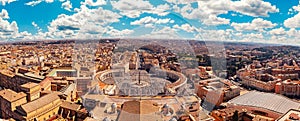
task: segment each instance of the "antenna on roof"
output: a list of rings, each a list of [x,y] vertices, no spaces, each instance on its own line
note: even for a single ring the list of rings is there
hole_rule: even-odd
[[[141,78],[140,75],[140,71],[137,72],[139,72],[138,75],[138,84],[141,85],[141,80],[140,82]]]

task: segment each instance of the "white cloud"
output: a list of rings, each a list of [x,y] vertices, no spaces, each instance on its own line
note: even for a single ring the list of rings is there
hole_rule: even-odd
[[[32,24],[34,27],[38,27],[38,25],[34,22],[32,22]]]
[[[175,4],[187,4],[199,1],[200,0],[166,0],[167,2]]]
[[[199,34],[195,35],[195,39],[202,40],[211,40],[226,41],[245,42],[253,42],[272,43],[280,43],[289,44],[297,42],[300,38],[300,33],[299,31],[294,29],[290,29],[289,31],[285,31],[285,29],[281,27],[282,28],[277,28],[267,32],[267,33],[256,32],[244,33],[246,32],[235,31],[230,29],[222,30],[209,30],[201,28],[198,28],[197,30]]]
[[[149,1],[139,0],[134,1],[136,2],[129,2],[125,0],[121,0],[117,2],[114,2],[111,4],[116,5],[121,5],[119,6],[115,6],[117,9],[122,10],[136,10],[134,9],[141,10],[147,10],[151,8],[152,8],[152,6]],[[129,6],[124,6],[127,5]]]
[[[118,1],[111,1],[113,8],[119,10],[121,14],[131,18],[135,18],[140,16],[140,14],[145,13],[149,13],[156,14],[160,16],[164,16],[168,14],[169,13],[168,10],[170,10],[170,6],[167,4],[159,5],[156,7],[153,6],[149,1],[141,0],[136,0],[132,2],[131,2],[127,0],[120,0]]]
[[[0,19],[0,24],[1,22],[0,27],[0,32],[2,32],[2,35],[4,33],[8,34],[13,32],[18,31],[17,23],[14,21],[11,23],[8,22],[8,21]]]
[[[239,42],[261,42],[265,41],[265,38],[263,34],[261,33],[246,33],[248,34],[242,33],[234,33],[235,38],[232,40]]]
[[[16,33],[13,38],[6,38],[7,42],[9,40],[15,41],[13,40],[32,40],[33,38],[32,34],[26,31],[22,31],[24,32]]]
[[[261,0],[242,0],[238,1],[224,0],[202,0],[198,1],[198,6],[197,8],[193,8],[190,3],[186,4],[182,7],[180,9],[177,5],[173,6],[173,10],[176,12],[180,13],[183,17],[190,19],[198,19],[205,24],[210,25],[214,25],[229,24],[230,20],[228,19],[219,17],[219,15],[228,13],[228,11],[234,11],[241,14],[245,15],[254,16],[252,17],[265,16],[263,17],[270,16],[267,14],[272,13],[279,12],[279,9],[275,7],[277,6],[272,5],[268,2],[265,2]]]
[[[79,30],[80,26],[81,26],[84,24],[76,18],[72,16],[64,15],[66,14],[62,14],[58,16],[57,19],[56,19],[51,22],[49,28],[48,26],[49,31],[54,31],[59,30],[63,31],[64,30]]]
[[[192,32],[196,31],[196,28],[186,23],[187,24],[182,24],[181,26],[177,25],[177,24],[173,26],[173,28],[178,29],[184,30],[184,31],[188,32]]]
[[[35,6],[42,2],[42,0],[36,0],[38,1],[33,1],[25,3],[25,5],[34,6]]]
[[[0,11],[0,38],[31,38],[35,39],[56,38],[80,38],[85,39],[102,37],[104,35],[116,37],[134,35],[136,32],[141,33],[140,31],[130,30],[129,29],[119,30],[110,26],[111,23],[118,22],[122,15],[133,18],[138,17],[143,13],[149,13],[159,15],[159,18],[148,16],[131,22],[130,25],[145,25],[142,27],[153,30],[147,33],[142,33],[143,37],[158,38],[181,38],[177,32],[183,32],[178,30],[188,31],[190,36],[192,32],[196,32],[194,36],[196,39],[223,40],[233,40],[236,38],[246,41],[259,41],[266,40],[266,35],[271,35],[272,38],[282,40],[288,36],[294,37],[299,35],[300,32],[296,29],[291,27],[300,26],[299,18],[289,22],[286,20],[284,25],[290,27],[289,31],[285,31],[284,28],[279,28],[266,32],[266,30],[270,30],[278,25],[273,22],[259,18],[256,18],[261,16],[266,17],[271,13],[274,13],[280,11],[275,6],[261,0],[188,0],[167,0],[168,3],[155,6],[146,0],[138,0],[134,1],[122,0],[114,0],[110,1],[114,11],[106,10],[101,7],[90,7],[93,6],[99,6],[107,4],[106,0],[86,0],[81,3],[81,7],[72,9],[73,7],[70,0],[58,0],[62,3],[61,7],[69,11],[74,10],[74,15],[68,15],[62,14],[52,21],[48,27],[48,32],[42,32],[37,24],[33,21],[32,24],[35,28],[39,30],[37,34],[33,36],[27,32],[18,32],[18,27],[16,22],[10,22],[4,19],[10,19],[6,10]],[[230,25],[235,29],[219,30],[206,30],[194,27],[187,23],[182,23],[169,27],[156,27],[155,24],[162,24],[175,23],[175,21],[170,18],[161,18],[162,16],[166,16],[171,10],[181,14],[185,18],[199,21],[206,25],[215,25],[230,24],[231,19],[219,17],[222,14],[226,14],[230,11],[233,11],[233,16],[246,15],[255,17],[250,23],[236,23],[234,22]],[[26,5],[34,6],[42,2],[52,3],[55,0],[37,0],[26,3]],[[191,3],[195,2],[198,3],[198,8],[193,8]],[[293,11],[299,11],[298,7],[293,7]],[[254,31],[247,34],[243,31]],[[13,0],[3,0],[6,1],[15,1]],[[181,21],[176,19],[176,22]]]
[[[288,43],[291,44],[293,40],[294,42],[295,43],[299,45],[300,33],[300,31],[295,29],[296,28],[292,28],[287,31],[286,32],[286,36],[284,37],[288,38],[289,42],[288,40]]]
[[[251,33],[249,34],[243,34],[243,38],[246,38],[250,40],[257,39],[263,39],[264,37],[262,33]]]
[[[151,5],[149,1],[139,0],[137,0],[133,2],[130,2],[126,0],[122,0],[118,1],[111,1],[112,6],[116,9],[119,10],[122,15],[125,15],[131,18],[139,17],[140,14],[146,11],[152,10],[150,9],[153,8],[152,3]]]
[[[62,8],[64,8],[66,10],[71,11],[72,5],[70,1],[69,0],[63,3],[62,4]]]
[[[228,13],[229,9],[230,9],[228,3],[231,1],[227,0],[220,0],[216,1],[212,0],[208,0],[206,1],[198,1],[198,8],[193,8],[191,5],[191,4],[184,5],[181,9],[175,7],[175,9],[178,9],[174,11],[178,11],[184,17],[190,19],[198,19],[203,23],[207,25],[214,25],[229,24],[230,20],[228,19],[218,17],[218,15]]]
[[[296,5],[298,6],[294,6],[291,8],[295,11],[298,11],[299,13],[300,9],[300,5]]]
[[[109,23],[118,22],[119,20],[117,19],[121,17],[121,16],[108,10],[105,10],[101,8],[95,9],[81,8],[81,9],[79,12],[72,15],[68,15],[62,14],[58,16],[58,18],[52,21],[49,27],[52,28],[54,28],[60,30],[67,30],[65,29],[77,30],[81,28],[82,27],[86,26],[86,24],[99,25],[105,25]]]
[[[17,1],[18,0],[0,0],[1,5],[4,6],[7,4],[9,4],[9,3]]]
[[[219,41],[230,40],[232,39],[232,32],[234,32],[230,29],[222,30],[207,30],[203,29],[199,28],[201,29],[197,29],[198,33],[199,34],[195,35],[195,38],[199,40],[215,40]]]
[[[67,38],[65,37],[72,38],[84,38],[86,39],[94,37],[98,37],[102,35],[107,31],[107,28],[111,23],[118,22],[121,16],[118,14],[108,10],[104,10],[104,9],[100,7],[95,9],[90,9],[85,6],[87,5],[81,5],[80,9],[76,8],[74,10],[76,13],[72,15],[67,15],[63,14],[59,15],[56,19],[52,21],[48,27],[48,32],[42,35],[42,36],[46,36],[49,38]]]
[[[145,16],[147,17],[142,18],[139,20],[134,21],[129,24],[132,25],[146,25],[144,26],[152,27],[154,23],[155,24],[163,24],[175,22],[173,20],[172,22],[170,18],[164,19],[162,19],[154,18],[150,16]]]
[[[21,39],[25,37],[25,36],[29,36],[30,34],[26,31],[19,33],[19,31],[17,23],[14,21],[13,20],[10,24],[7,20],[0,19],[0,40],[3,41],[3,40],[5,41],[12,40]]]
[[[9,19],[9,16],[7,10],[3,9],[2,10],[0,13],[0,19]]]
[[[94,0],[86,0],[80,4],[92,6],[99,6],[107,4],[106,3],[106,1],[104,0],[96,0],[94,3]]]
[[[45,0],[45,2],[50,3],[54,2],[54,0]]]
[[[260,18],[255,18],[257,19],[253,19],[251,23],[236,23],[234,22],[231,24],[232,28],[233,26],[235,30],[240,31],[250,31],[254,30],[257,31],[261,31],[268,28],[272,28],[278,25],[276,24],[274,24],[270,21],[264,20]]]
[[[35,0],[33,1],[32,1],[25,3],[25,5],[32,6],[32,7],[37,5],[44,1],[44,2],[48,3],[52,3],[55,1],[53,0]]]
[[[30,35],[29,33],[25,31],[20,33],[19,34],[19,29],[16,21],[12,21],[11,23],[7,20],[4,19],[9,19],[8,12],[4,9],[3,8],[0,14],[0,39],[1,41],[5,40],[6,41],[10,40],[21,39],[28,35]]]
[[[129,35],[135,32],[132,30],[126,29],[122,30],[118,30],[111,27],[110,29],[109,27],[109,29],[106,33],[112,36],[113,37],[119,37]]]
[[[206,19],[210,16],[216,16],[220,14],[225,14],[227,13],[229,9],[228,2],[231,2],[227,0],[220,0],[216,1],[212,0],[207,0],[209,1],[198,1],[198,8],[194,8],[189,4],[185,5],[180,11],[183,16],[190,19],[199,19],[201,20]]]
[[[39,32],[41,32],[42,31],[40,27],[33,21],[32,24],[38,31]]]
[[[146,12],[156,14],[160,16],[164,16],[170,13],[167,11],[170,10],[170,6],[167,4],[162,4],[164,5],[159,5],[151,10],[152,11],[148,11]]]
[[[282,36],[286,34],[286,31],[281,27],[279,28],[273,29],[270,31],[268,32],[272,35],[279,36]]]
[[[286,36],[279,36],[273,35],[275,36],[271,36],[271,42],[276,43],[286,44],[291,44],[290,41],[291,40],[287,41],[286,42],[287,38]],[[289,43],[287,43],[287,42],[288,42]]]
[[[299,31],[294,28],[291,28],[291,30],[290,28],[288,32],[287,30],[287,35],[289,35],[291,37],[295,37],[300,35]]]
[[[16,21],[9,22],[9,21],[5,19],[9,19],[9,17],[8,12],[4,9],[3,8],[0,14],[0,41],[18,40],[21,40],[29,38],[32,35],[26,31],[20,32],[19,34],[19,29]]]
[[[270,15],[267,14],[272,13],[279,12],[279,10],[275,5],[271,5],[271,3],[260,0],[242,0],[240,1],[232,1],[231,4],[232,4],[231,9],[234,11],[247,15],[255,17],[264,16],[266,17]]]
[[[26,36],[27,38],[32,36],[32,34],[27,32],[28,31],[23,31],[25,32],[20,32],[20,37],[21,37],[26,39]]]
[[[229,24],[230,23],[230,19],[223,18],[214,16],[209,16],[208,19],[204,19],[203,22],[204,24],[209,25],[216,25]]]
[[[177,32],[176,33],[176,29],[168,27],[169,26],[164,26],[166,27],[158,27],[152,30],[149,34],[146,34],[139,36],[142,37],[156,39],[176,39],[181,38]]]
[[[300,13],[299,13],[294,16],[285,20],[284,22],[284,26],[288,28],[300,28]]]
[[[293,7],[289,9],[288,13],[289,15],[297,13],[300,11],[300,5],[295,5],[297,6],[293,6]]]

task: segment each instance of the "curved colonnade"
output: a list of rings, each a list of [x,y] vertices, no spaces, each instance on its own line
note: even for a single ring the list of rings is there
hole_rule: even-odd
[[[168,84],[166,84],[165,87],[165,93],[169,95],[175,95],[177,90],[182,87],[187,83],[187,79],[182,73],[174,71],[168,70],[158,70],[153,74],[149,74],[149,75],[161,78],[164,78],[172,83]],[[114,85],[114,77],[122,77],[125,75],[124,70],[116,69],[112,69],[114,70],[107,70],[99,72],[95,75],[94,79],[98,81],[99,85],[105,86],[106,85]]]

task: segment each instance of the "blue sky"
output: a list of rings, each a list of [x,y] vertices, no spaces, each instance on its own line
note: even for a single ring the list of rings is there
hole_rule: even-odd
[[[0,41],[59,39],[93,39],[111,37],[137,37],[160,38],[184,38],[204,40],[216,40],[246,42],[281,43],[298,44],[300,32],[300,6],[298,0],[291,0],[287,1],[279,0],[186,0],[152,0],[148,1],[142,0],[0,0]]]

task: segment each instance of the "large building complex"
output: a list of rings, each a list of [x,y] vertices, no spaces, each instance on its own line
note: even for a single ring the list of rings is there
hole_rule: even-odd
[[[218,106],[223,102],[227,101],[235,97],[240,95],[240,88],[234,85],[229,82],[226,82],[226,80],[223,80],[219,78],[211,78],[213,79],[209,79],[201,81],[196,85],[196,93],[201,99],[205,99],[208,102],[214,105]]]
[[[237,76],[241,79],[240,83],[247,87],[255,88],[255,89],[263,91],[272,92],[276,92],[276,93],[285,95],[291,97],[299,97],[300,95],[299,91],[300,87],[299,85],[300,81],[299,80],[299,76],[300,70],[297,63],[295,61],[291,61],[292,65],[288,65],[285,63],[281,66],[280,67],[280,62],[277,62],[274,67],[269,65],[275,64],[271,62],[267,63],[267,67],[254,68],[256,64],[249,65],[250,68],[248,68],[242,69],[238,71]]]
[[[284,81],[276,84],[275,89],[275,93],[286,95],[292,97],[300,97],[300,81],[298,80],[294,80],[288,79]]]
[[[275,87],[276,83],[280,82],[282,80],[278,78],[277,78],[272,75],[268,74],[260,74],[259,72],[264,71],[261,73],[264,73],[265,70],[254,70],[251,72],[247,70],[240,70],[239,74],[238,72],[238,77],[242,80],[241,83],[242,84],[246,85],[246,86],[254,88],[258,90],[270,92],[274,92],[275,91]],[[255,74],[252,74],[253,73]]]

